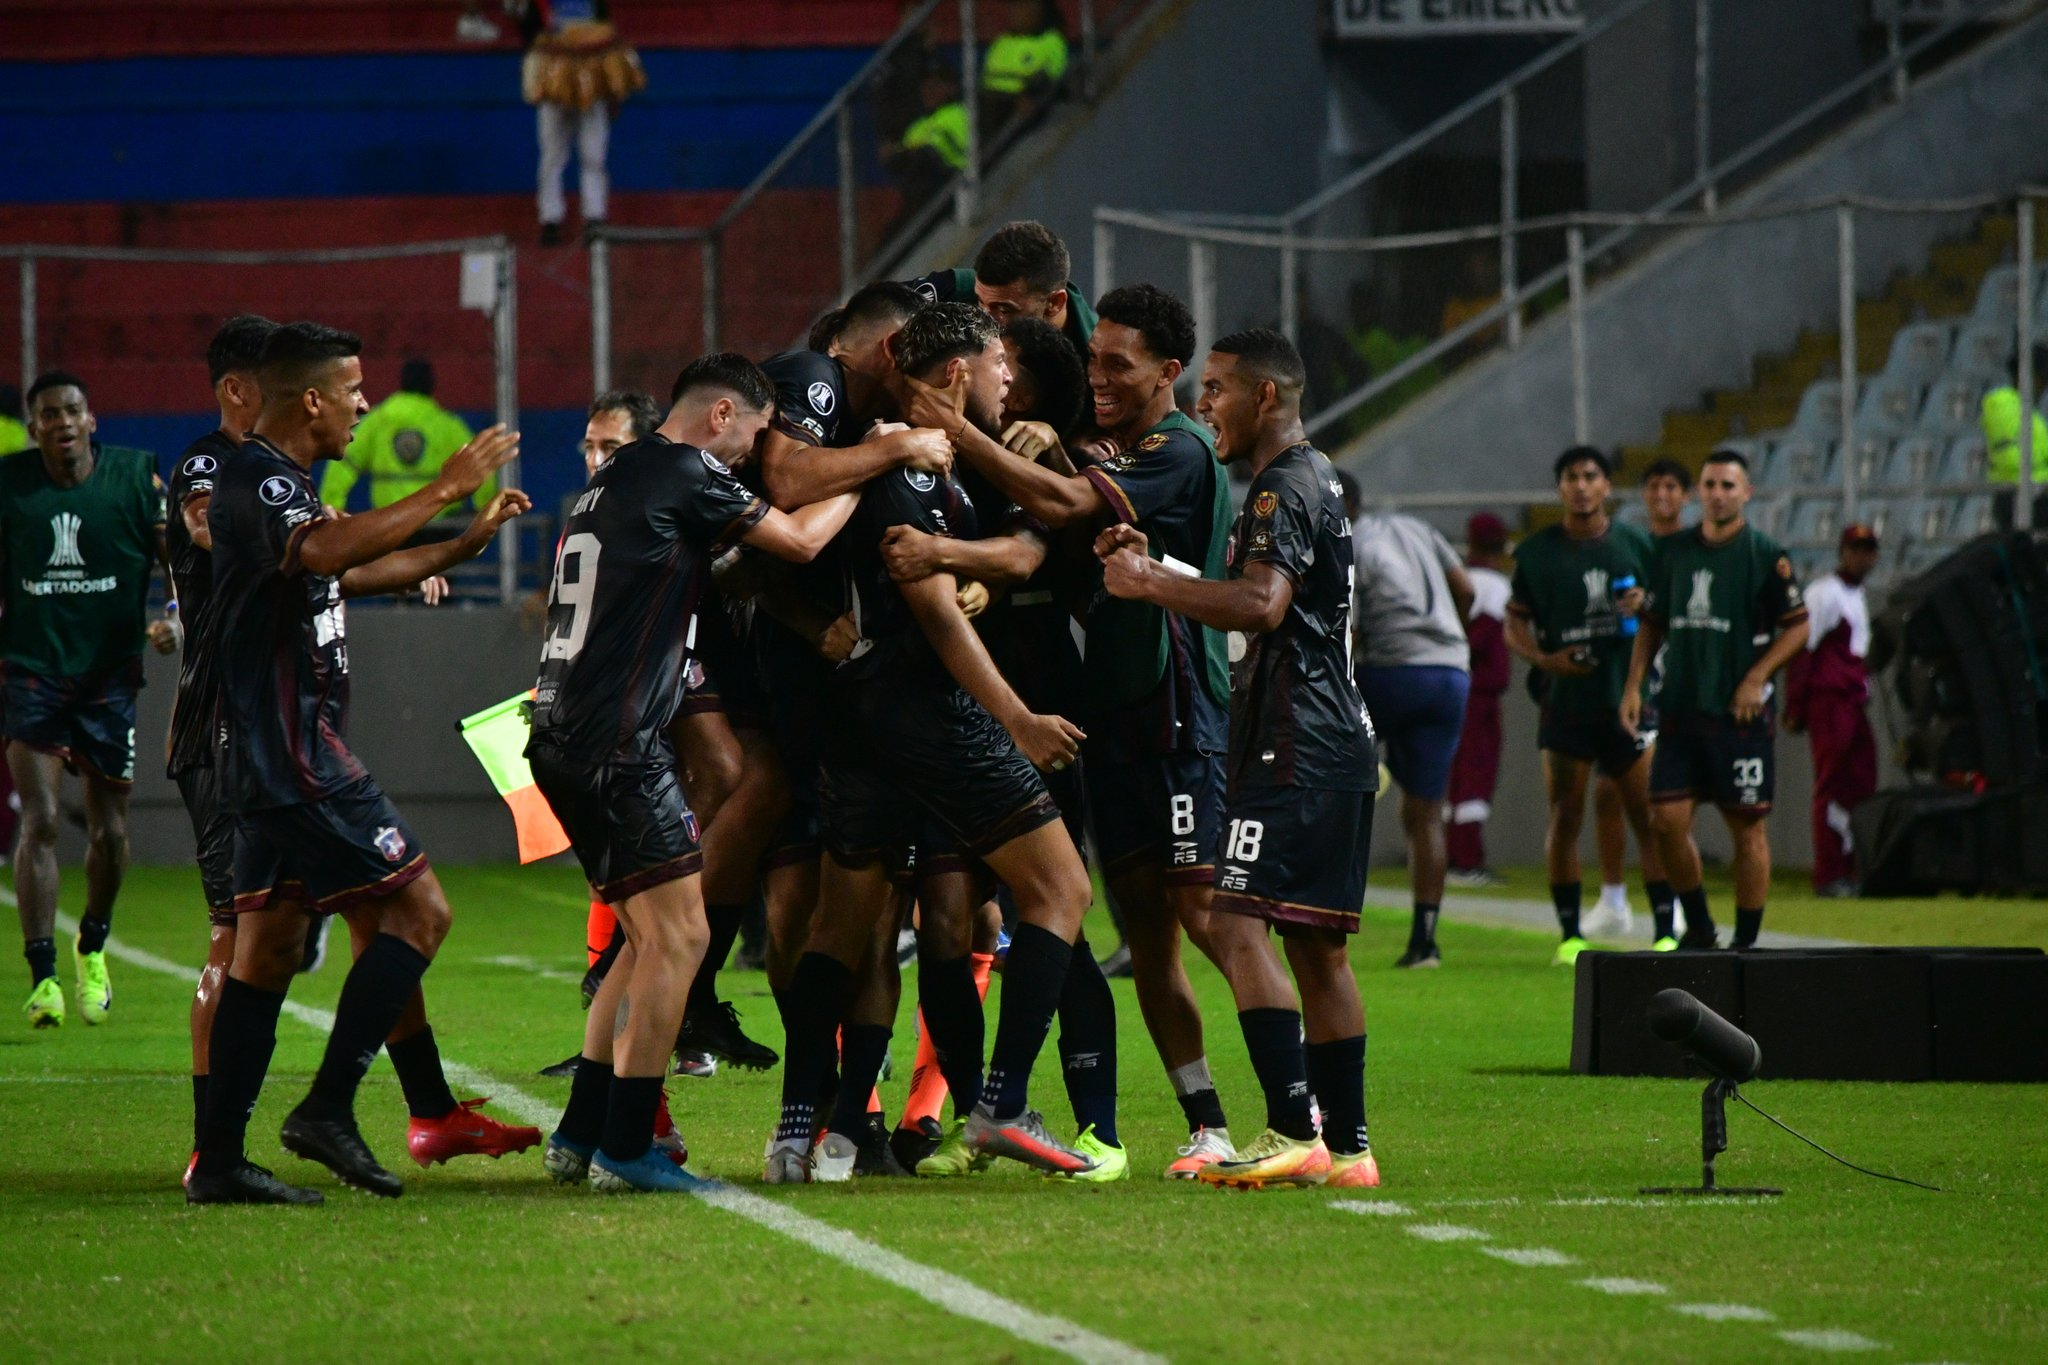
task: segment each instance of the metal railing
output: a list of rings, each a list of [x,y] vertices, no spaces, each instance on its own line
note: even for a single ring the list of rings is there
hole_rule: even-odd
[[[379,246],[309,250],[199,250],[27,244],[0,246],[0,258],[16,260],[19,297],[19,368],[24,392],[43,368],[43,265],[54,262],[125,267],[157,265],[213,266],[243,268],[361,265],[454,256],[459,267],[447,293],[449,312],[478,311],[489,317],[494,420],[513,428],[519,424],[516,248],[503,235]],[[496,593],[508,602],[518,594],[519,555],[518,522],[508,522],[497,535]],[[247,295],[231,286],[216,294],[190,300],[190,311],[201,317],[223,313],[222,299]],[[340,301],[323,309],[323,319],[345,326],[361,326]],[[500,475],[506,487],[520,486],[517,456]],[[146,303],[161,306],[164,300],[152,297]],[[134,358],[155,360],[154,353]]]
[[[1350,414],[1399,394],[1443,364],[1460,364],[1496,346],[1517,348],[1528,316],[1572,284],[1563,211],[1532,217],[1524,211],[1539,162],[1524,154],[1526,112],[1559,101],[1543,96],[1545,83],[1570,77],[1569,59],[1580,58],[1636,18],[1671,8],[1674,0],[1625,0],[1621,5],[1298,205],[1278,214],[1156,213],[1102,206],[1095,215],[1095,288],[1104,292],[1117,280],[1165,274],[1125,267],[1134,247],[1170,271],[1154,242],[1177,243],[1184,254],[1189,296],[1205,341],[1236,325],[1273,324],[1272,300],[1277,293],[1277,325],[1310,352],[1313,331],[1342,330],[1323,315],[1312,330],[1304,309],[1304,278],[1318,260],[1353,256],[1351,280],[1387,303],[1375,315],[1395,316],[1408,344],[1400,361],[1359,380],[1359,357],[1340,355],[1347,373],[1334,383],[1311,382],[1311,430],[1327,433]],[[1731,187],[1750,184],[1874,99],[1909,97],[1915,65],[1946,51],[1965,27],[2014,15],[2014,0],[1952,0],[1939,23],[1907,41],[1902,26],[1918,16],[1899,10],[1886,18],[1887,50],[1853,78],[1816,92],[1789,92],[1799,102],[1731,153],[1715,158],[1717,140],[1730,135],[1713,123],[1713,0],[1694,0],[1691,164],[1646,210],[1585,245],[1580,260],[1624,265],[1624,248],[1641,222],[1659,222],[1689,205],[1714,214]],[[1375,234],[1313,231],[1318,218],[1372,216],[1373,191],[1427,165],[1474,164],[1493,163],[1491,202],[1481,226]],[[1475,246],[1491,246],[1487,266],[1498,278],[1474,292],[1484,305],[1449,315],[1435,337],[1406,300],[1444,292],[1442,283],[1479,264]],[[1410,190],[1387,201],[1398,212],[1469,209],[1472,201],[1447,206],[1434,191]],[[1236,280],[1242,297],[1234,302],[1223,297],[1223,283]],[[1404,266],[1397,254],[1439,249]],[[1581,228],[1603,225],[1603,217],[1580,214]],[[1551,229],[1551,241],[1531,241],[1531,229]],[[2030,16],[2042,9],[2037,0],[2016,7]],[[1471,152],[1473,143],[1491,143],[1483,155]]]

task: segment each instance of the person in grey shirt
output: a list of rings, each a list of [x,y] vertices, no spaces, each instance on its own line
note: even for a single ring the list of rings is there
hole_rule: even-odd
[[[1408,844],[1413,906],[1410,941],[1397,967],[1437,967],[1442,962],[1434,934],[1447,871],[1445,800],[1469,691],[1469,649],[1466,626],[1474,589],[1457,554],[1441,534],[1415,517],[1392,514],[1359,517],[1356,481],[1341,474],[1346,505],[1353,518],[1354,586],[1353,672],[1379,738],[1382,759],[1403,794],[1401,813]]]

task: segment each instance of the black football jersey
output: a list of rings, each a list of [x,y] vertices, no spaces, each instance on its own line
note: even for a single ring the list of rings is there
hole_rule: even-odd
[[[885,684],[892,687],[951,688],[955,683],[932,648],[880,556],[881,541],[892,526],[909,525],[930,534],[975,540],[980,532],[976,510],[966,490],[956,480],[900,468],[877,477],[864,488],[859,505],[835,543],[845,572],[849,608],[862,640],[856,654],[837,670],[838,679],[855,684]]]
[[[167,768],[170,775],[211,763],[218,695],[214,662],[212,564],[209,552],[195,543],[185,527],[184,508],[193,498],[210,497],[219,472],[240,453],[238,445],[223,431],[216,429],[193,442],[176,462],[169,487],[166,534],[175,593],[185,634],[176,691]]]
[[[1287,786],[1362,792],[1377,790],[1377,756],[1369,717],[1349,674],[1352,543],[1337,477],[1327,459],[1304,441],[1283,452],[1255,478],[1229,539],[1229,576],[1240,578],[1249,563],[1267,562],[1282,571],[1295,585],[1291,604],[1278,630],[1231,639],[1233,663],[1229,764],[1230,787]]]
[[[839,360],[816,351],[798,350],[778,354],[761,363],[761,368],[775,386],[777,406],[774,427],[796,440],[812,446],[840,447],[857,443],[861,437],[848,411],[844,367]]]
[[[247,811],[317,801],[366,775],[346,741],[349,687],[345,613],[338,579],[307,573],[298,561],[301,543],[325,515],[310,473],[263,439],[253,436],[216,472],[208,514],[212,551],[213,658],[221,695],[215,753],[221,804],[228,811]]]
[[[600,764],[617,754],[637,758],[653,751],[679,704],[694,615],[711,580],[711,557],[767,515],[768,507],[709,452],[656,436],[623,447],[595,473],[573,506],[556,559],[534,705],[532,742]]]

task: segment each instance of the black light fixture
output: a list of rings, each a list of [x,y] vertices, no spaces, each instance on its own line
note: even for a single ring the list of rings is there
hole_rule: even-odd
[[[1761,1070],[1761,1050],[1756,1040],[1682,989],[1664,989],[1653,995],[1648,1010],[1649,1027],[1656,1036],[1677,1046],[1712,1076],[1702,1095],[1702,1184],[1698,1187],[1643,1187],[1643,1195],[1696,1195],[1734,1197],[1765,1197],[1782,1195],[1781,1189],[1756,1187],[1724,1187],[1716,1184],[1714,1166],[1717,1156],[1727,1149],[1726,1099],[1738,1095],[1738,1084],[1753,1078]]]

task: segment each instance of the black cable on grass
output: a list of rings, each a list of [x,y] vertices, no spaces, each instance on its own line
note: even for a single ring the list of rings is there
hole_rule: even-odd
[[[1943,1192],[1940,1187],[1910,1179],[1865,1168],[1842,1157],[1782,1122],[1757,1106],[1738,1090],[1731,1087],[1728,1094],[1779,1128],[1835,1161],[1854,1171],[1877,1179],[1899,1183],[1934,1192]]]

